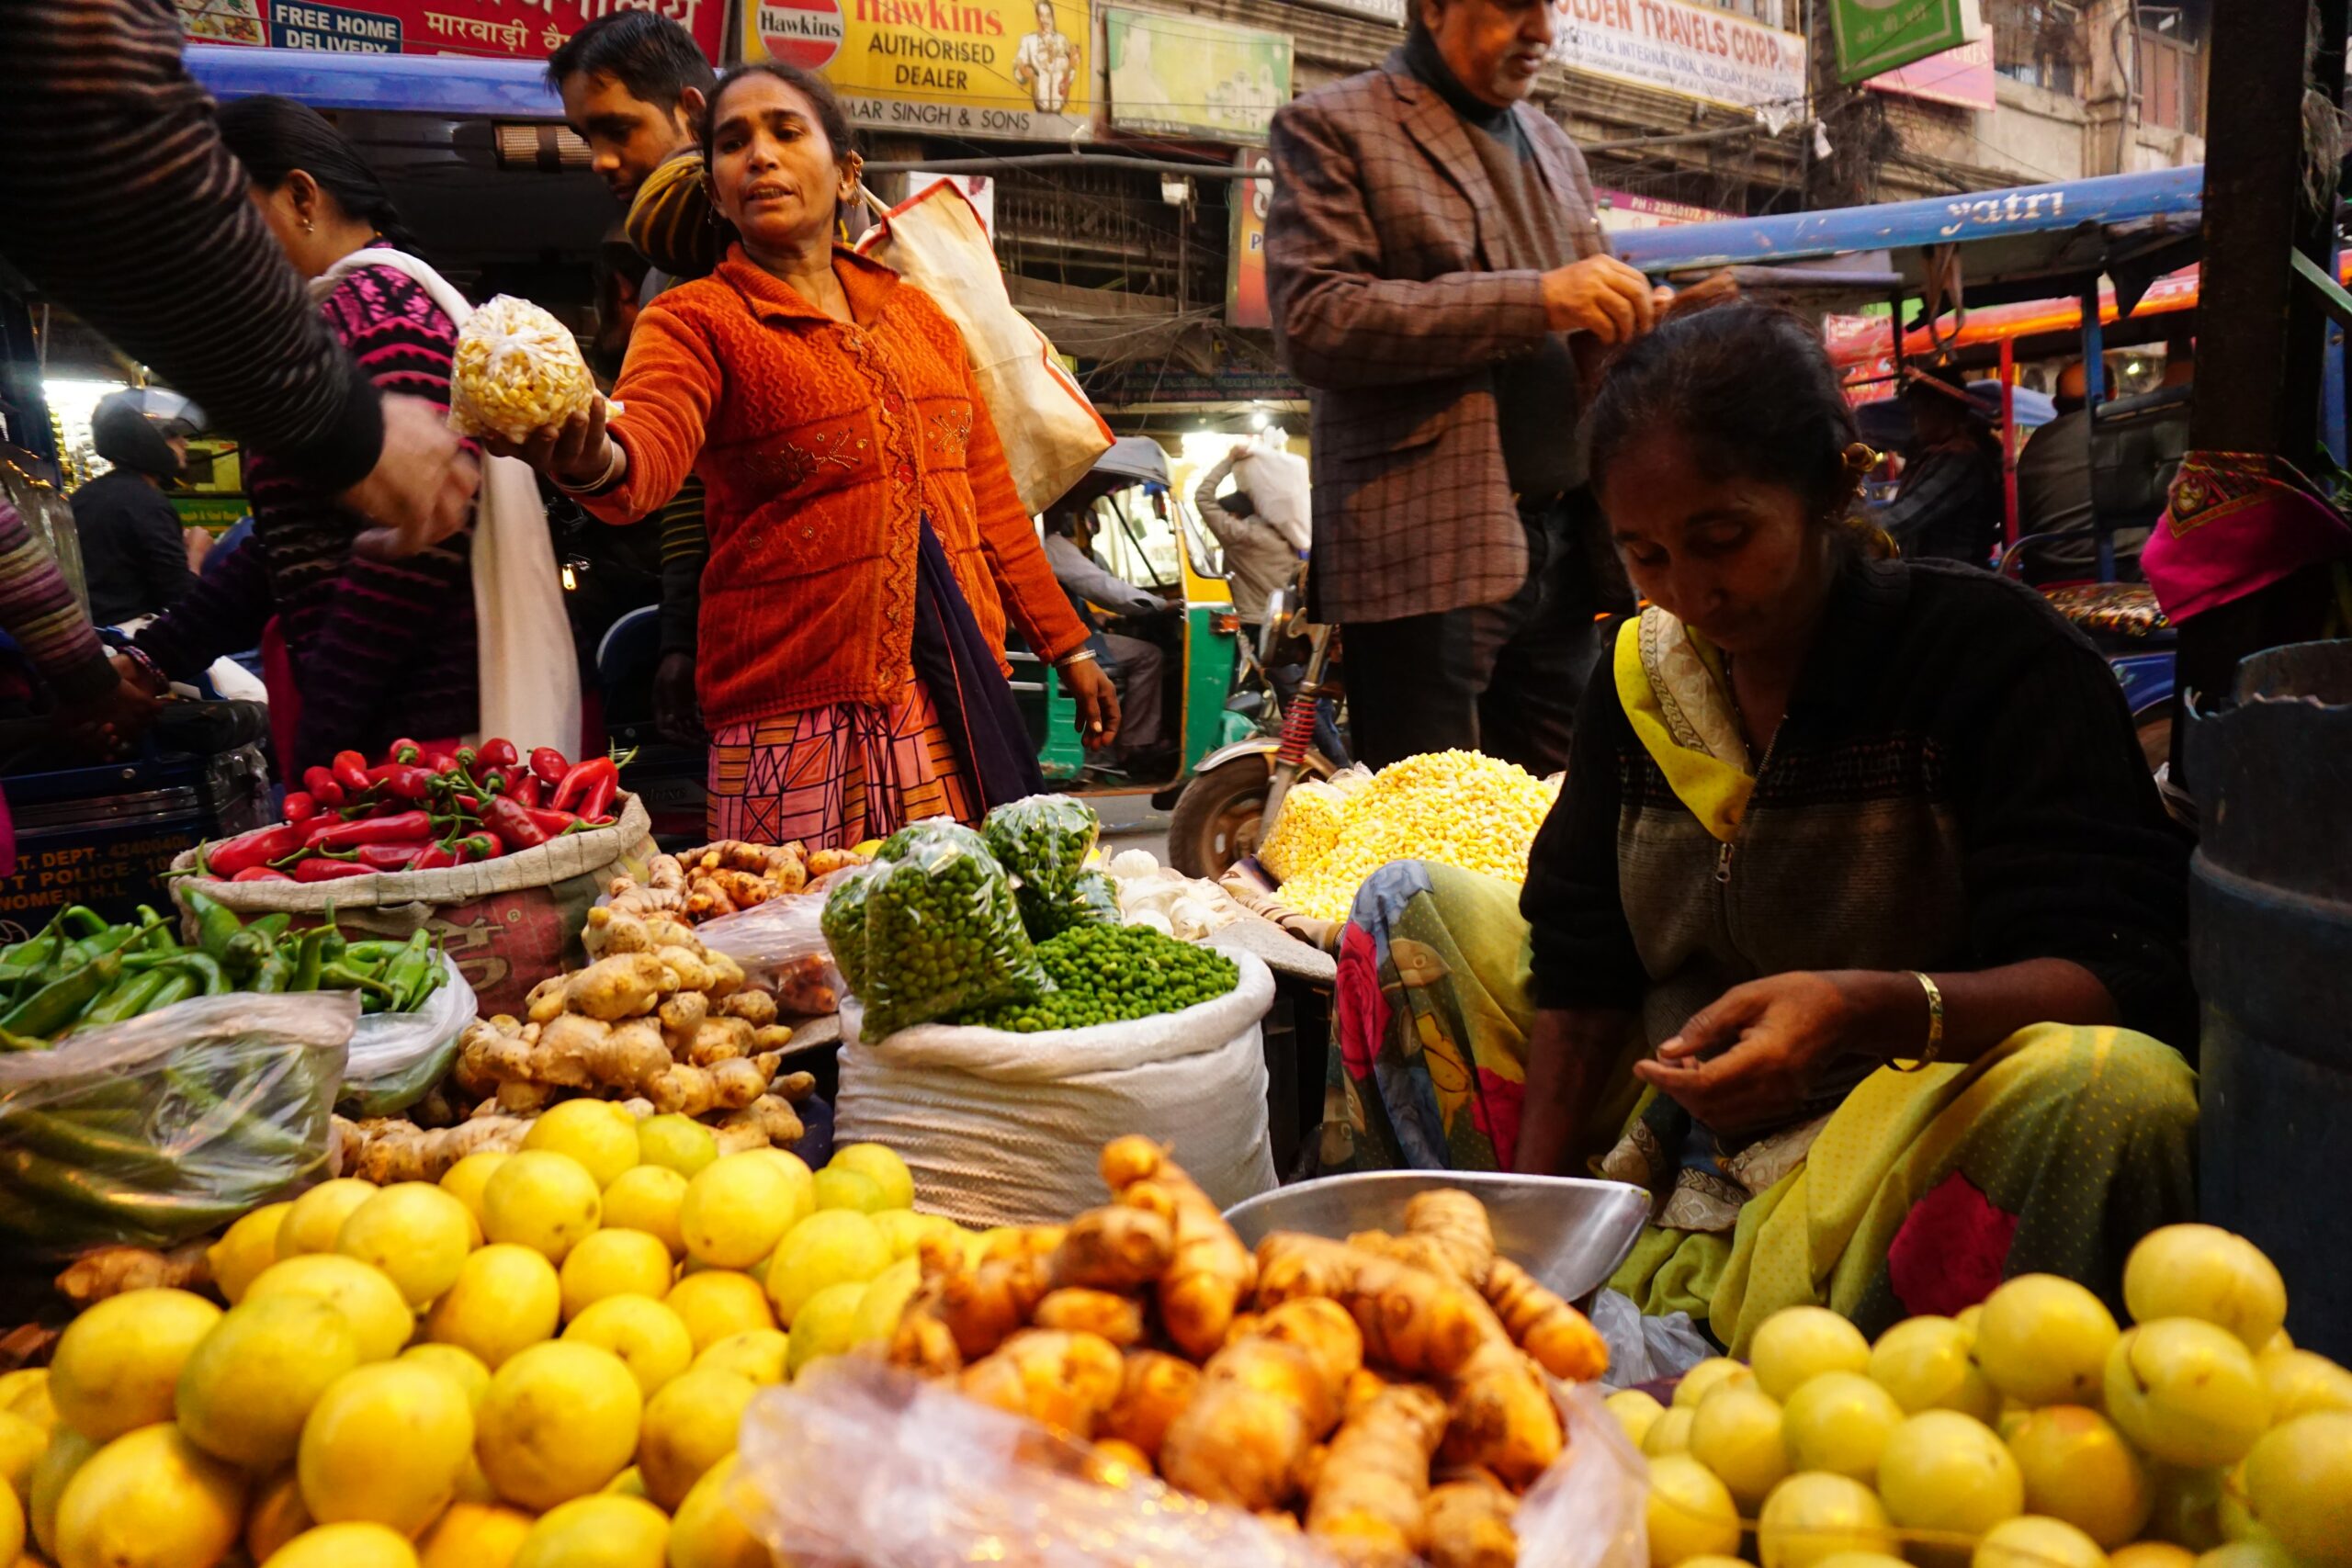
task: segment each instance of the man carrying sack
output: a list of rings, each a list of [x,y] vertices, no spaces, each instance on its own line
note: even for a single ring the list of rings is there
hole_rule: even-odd
[[[1275,332],[1291,369],[1311,389],[1315,614],[1340,625],[1357,756],[1372,767],[1448,747],[1484,750],[1544,775],[1564,768],[1575,707],[1601,646],[1595,616],[1631,606],[1587,491],[1577,419],[1582,399],[1578,361],[1647,333],[1668,294],[1607,252],[1585,163],[1559,126],[1523,102],[1550,55],[1555,23],[1546,0],[1412,0],[1406,45],[1379,68],[1315,90],[1277,111],[1271,136],[1276,175],[1266,246]]]

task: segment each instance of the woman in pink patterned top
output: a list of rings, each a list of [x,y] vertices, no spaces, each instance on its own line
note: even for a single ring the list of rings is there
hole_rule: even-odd
[[[479,699],[470,528],[421,553],[390,562],[354,554],[352,544],[368,522],[263,452],[247,452],[244,462],[255,530],[221,569],[135,639],[152,683],[187,677],[229,651],[254,647],[274,616],[289,657],[291,691],[273,679],[272,696],[281,766],[292,776],[347,748],[374,752],[394,735],[451,740],[478,728]],[[288,98],[254,97],[227,104],[220,114],[220,135],[252,176],[252,197],[291,263],[309,281],[330,329],[382,392],[412,394],[446,407],[457,328],[419,283],[395,265],[371,265],[358,253],[413,248],[386,192],[349,143],[314,111]]]

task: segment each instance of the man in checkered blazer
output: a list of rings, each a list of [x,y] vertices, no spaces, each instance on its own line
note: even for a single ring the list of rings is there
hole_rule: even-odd
[[[1312,91],[1277,112],[1270,138],[1277,174],[1266,237],[1274,329],[1291,369],[1311,389],[1315,613],[1340,625],[1356,754],[1373,766],[1446,747],[1484,750],[1544,774],[1564,768],[1575,705],[1600,648],[1595,615],[1623,605],[1622,581],[1584,486],[1578,361],[1648,331],[1662,298],[1639,272],[1608,254],[1584,161],[1560,127],[1524,101],[1553,49],[1553,9],[1546,0],[1410,0],[1408,42],[1381,67]]]

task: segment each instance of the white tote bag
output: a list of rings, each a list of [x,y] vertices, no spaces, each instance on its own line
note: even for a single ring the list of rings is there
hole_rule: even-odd
[[[936,301],[960,331],[979,390],[1001,438],[1023,508],[1035,515],[1066,493],[1113,443],[1112,432],[1059,360],[1050,341],[1011,303],[992,247],[968,198],[951,183],[940,182],[888,212],[867,193],[881,220],[857,243],[858,253],[888,266]]]
[[[510,739],[523,753],[544,744],[573,757],[580,744],[581,694],[573,641],[547,520],[532,469],[518,459],[484,457],[470,559],[478,635],[480,735]],[[364,249],[343,259],[311,286],[314,298],[324,298],[348,272],[369,266],[388,266],[411,277],[461,330],[471,313],[470,304],[428,265],[396,249]]]

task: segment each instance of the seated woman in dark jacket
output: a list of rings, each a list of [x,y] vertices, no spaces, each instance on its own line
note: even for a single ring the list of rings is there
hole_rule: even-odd
[[[1391,866],[1360,895],[1342,965],[1374,964],[1373,986],[1341,982],[1341,1037],[1352,1097],[1407,1148],[1443,1147],[1447,1161],[1563,1172],[1600,1153],[1600,1168],[1657,1192],[1656,1222],[1615,1282],[1650,1312],[1690,1310],[1736,1352],[1773,1309],[1818,1302],[1874,1330],[1906,1314],[1958,1312],[2017,1272],[2057,1271],[2117,1298],[2123,1255],[2142,1233],[2191,1213],[2194,1075],[2171,1045],[2196,1037],[2185,954],[2187,844],[2165,819],[2113,678],[2095,651],[2030,591],[1968,568],[1878,559],[1848,517],[1871,463],[1816,336],[1793,318],[1743,304],[1668,323],[1614,367],[1592,412],[1593,471],[1617,546],[1649,609],[1620,629],[1613,681],[1589,693],[1562,797],[1533,850],[1518,926],[1495,886],[1442,868]]]

